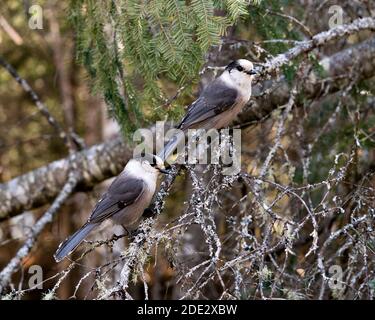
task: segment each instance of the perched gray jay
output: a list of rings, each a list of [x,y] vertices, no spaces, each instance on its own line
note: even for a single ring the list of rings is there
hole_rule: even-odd
[[[159,172],[166,173],[163,162],[158,156],[147,154],[144,157],[132,159],[128,162],[121,174],[113,181],[108,190],[97,203],[91,215],[85,224],[71,236],[61,243],[54,256],[55,260],[58,262],[71,253],[86,237],[91,231],[99,226],[105,219],[112,219],[115,223],[127,228],[130,228],[136,224],[151,201],[156,188],[157,179]]]
[[[255,71],[252,63],[245,59],[240,59],[234,61],[227,65],[224,72],[204,89],[197,100],[190,105],[185,116],[177,127],[185,132],[189,129],[219,129],[227,127],[242,109],[251,97],[251,84],[254,76],[257,72]],[[179,141],[178,137],[174,135],[159,155],[164,161],[172,154]]]

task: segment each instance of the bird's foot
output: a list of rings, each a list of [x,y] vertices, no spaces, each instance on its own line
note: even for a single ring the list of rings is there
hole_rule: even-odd
[[[127,228],[123,225],[121,225],[125,232],[125,236],[130,236],[131,235],[131,231],[130,233]]]
[[[155,217],[156,213],[150,208],[149,207],[145,209],[143,213],[143,217],[146,218]]]
[[[133,241],[136,237],[138,235],[143,233],[145,232],[141,229],[138,228],[130,232],[130,236],[129,236],[131,241]]]

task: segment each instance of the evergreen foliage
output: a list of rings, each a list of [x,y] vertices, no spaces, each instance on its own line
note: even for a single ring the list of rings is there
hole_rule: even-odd
[[[248,0],[227,0],[223,1],[201,0],[184,1],[178,0],[152,0],[148,1],[130,0],[115,1],[71,0],[71,20],[76,30],[78,58],[85,65],[92,80],[94,91],[103,94],[108,105],[110,115],[115,117],[125,133],[130,133],[142,122],[155,116],[155,109],[159,119],[167,111],[160,107],[169,98],[164,83],[172,83],[179,87],[193,83],[203,65],[205,56],[210,47],[218,44],[228,27],[232,25],[248,12]]]

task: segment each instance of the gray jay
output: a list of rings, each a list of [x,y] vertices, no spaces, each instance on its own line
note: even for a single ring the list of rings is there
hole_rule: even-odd
[[[131,228],[137,224],[144,211],[150,204],[156,188],[157,179],[159,172],[166,173],[163,162],[158,156],[147,154],[144,157],[132,159],[128,162],[121,174],[113,181],[108,190],[97,203],[86,223],[77,231],[63,242],[59,246],[54,256],[55,260],[58,262],[71,253],[86,237],[89,233],[100,225],[105,219],[112,219],[115,223],[127,228]]]
[[[227,65],[223,73],[206,87],[197,99],[189,106],[186,114],[176,128],[186,133],[188,129],[219,129],[227,127],[242,109],[251,97],[251,84],[254,76],[257,72],[255,71],[252,63],[245,59],[240,59],[234,61]],[[180,137],[173,136],[164,148],[158,155],[165,161],[172,153],[179,142]]]

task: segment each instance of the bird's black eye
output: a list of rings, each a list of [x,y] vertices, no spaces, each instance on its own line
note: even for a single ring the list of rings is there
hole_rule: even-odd
[[[245,69],[241,66],[237,66],[236,69],[241,72]]]
[[[147,165],[154,166],[153,163],[149,162],[151,161],[145,160],[144,159],[143,164]]]
[[[154,167],[156,166],[156,163],[150,163],[151,166]]]

